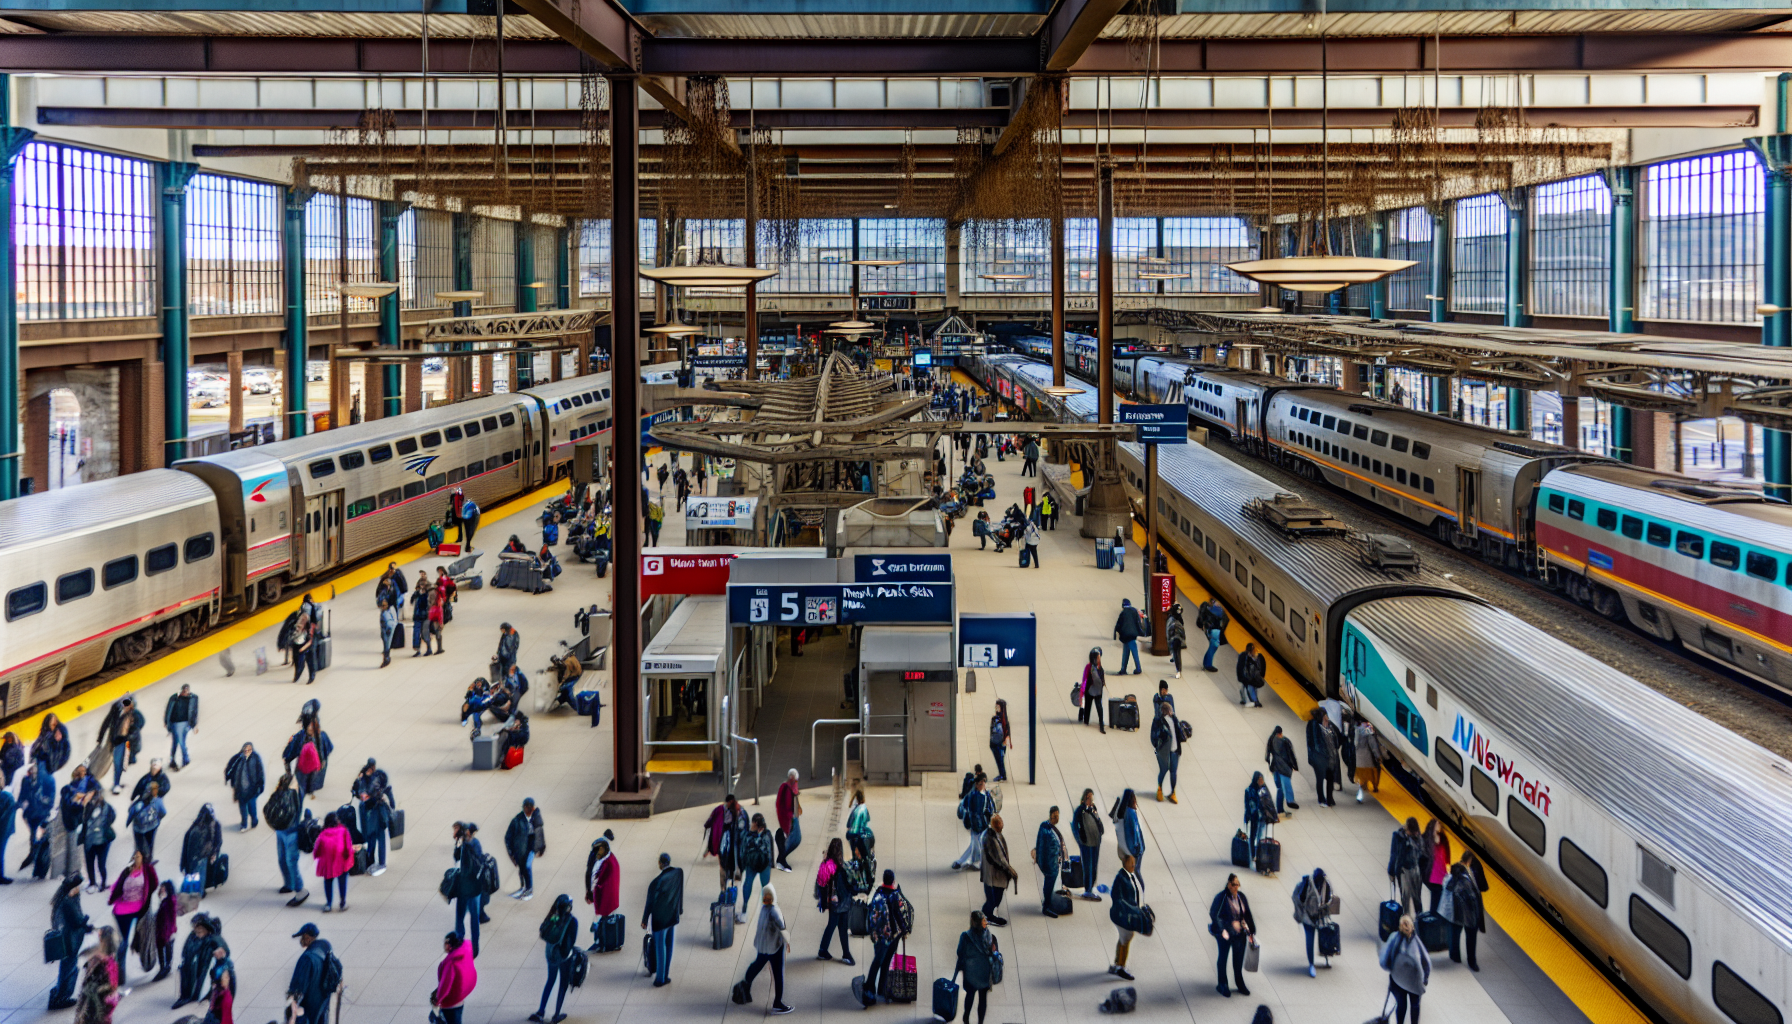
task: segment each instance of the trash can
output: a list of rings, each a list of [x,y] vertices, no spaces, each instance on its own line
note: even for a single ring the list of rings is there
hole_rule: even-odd
[[[1114,566],[1114,555],[1113,551],[1115,541],[1111,538],[1096,538],[1095,544],[1097,568],[1103,570],[1112,570]]]

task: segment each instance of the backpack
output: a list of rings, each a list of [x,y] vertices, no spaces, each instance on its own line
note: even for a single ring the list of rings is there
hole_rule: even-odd
[[[480,891],[485,895],[491,895],[499,891],[502,885],[498,862],[492,854],[485,854],[482,862],[478,867],[478,883]]]
[[[1006,736],[1006,732],[998,715],[992,718],[990,733],[990,743],[992,747],[999,747],[1005,742]]]
[[[966,772],[964,775],[959,798],[961,803],[959,817],[963,818],[962,803],[965,797],[974,789],[975,781],[975,772]]]
[[[281,798],[281,792],[277,791],[265,803],[262,810],[262,818],[271,827],[277,831],[284,831],[292,827],[294,821],[292,803]]]
[[[570,952],[563,968],[568,988],[580,988],[587,977],[589,965],[589,958],[585,950],[579,948],[575,945]]]
[[[892,940],[908,934],[913,927],[913,907],[900,892],[900,888],[886,893],[880,893],[871,902],[869,920],[871,933],[883,940]]]
[[[311,773],[319,771],[322,766],[321,758],[315,744],[308,739],[301,746],[297,759],[297,770],[302,773]]]
[[[847,862],[845,869],[847,881],[853,893],[861,895],[868,894],[874,889],[875,862],[868,863],[863,860],[856,858]]]
[[[766,870],[771,867],[773,854],[770,834],[766,832],[749,833],[744,843],[740,855],[743,868],[754,872]]]
[[[313,816],[307,816],[299,825],[297,838],[300,851],[308,854],[315,853],[315,844],[322,830],[322,822]]]
[[[323,953],[323,961],[319,975],[320,990],[326,994],[336,992],[342,985],[344,970],[341,962],[331,949]]]

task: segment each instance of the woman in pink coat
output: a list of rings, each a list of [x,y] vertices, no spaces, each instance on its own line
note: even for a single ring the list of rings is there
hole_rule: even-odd
[[[443,1024],[461,1024],[464,1003],[476,987],[478,978],[471,943],[465,942],[457,932],[450,932],[445,935],[443,946],[445,955],[438,965],[438,983],[429,1000],[436,1011],[431,1018]]]
[[[1437,820],[1433,819],[1428,822],[1425,833],[1426,846],[1432,853],[1431,863],[1426,870],[1426,886],[1430,894],[1430,911],[1437,912],[1444,884],[1448,880],[1452,854],[1450,840]]]
[[[325,816],[323,828],[314,845],[316,875],[323,880],[326,902],[324,913],[333,911],[333,896],[340,894],[341,910],[347,910],[346,892],[348,876],[354,862],[354,848],[348,829],[338,821],[336,814],[332,812]]]
[[[600,919],[617,911],[620,899],[620,867],[611,847],[611,837],[607,834],[594,841],[588,873],[587,901],[593,905],[595,915]]]

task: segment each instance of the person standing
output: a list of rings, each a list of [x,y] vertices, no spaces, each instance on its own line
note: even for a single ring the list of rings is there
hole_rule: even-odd
[[[1172,604],[1166,624],[1166,637],[1175,670],[1174,678],[1181,678],[1183,665],[1183,651],[1187,646],[1187,630],[1183,620],[1183,612],[1180,602]]]
[[[1060,809],[1054,805],[1049,809],[1048,818],[1039,827],[1032,856],[1043,875],[1042,909],[1046,917],[1055,918],[1060,916],[1050,908],[1051,897],[1058,889],[1065,852],[1063,837],[1058,828]]]
[[[316,875],[322,879],[326,902],[322,912],[333,913],[333,896],[339,894],[343,912],[348,908],[346,897],[347,881],[354,862],[354,843],[346,824],[341,821],[335,812],[325,814],[322,830],[315,840],[313,852]]]
[[[369,853],[368,875],[377,877],[386,871],[388,839],[395,804],[395,800],[387,773],[378,767],[375,759],[369,758],[350,789],[357,802],[361,838]]]
[[[18,801],[6,787],[0,786],[0,885],[12,884],[12,880],[6,876],[4,867],[6,847],[14,831]],[[35,858],[28,856],[27,862]]]
[[[30,759],[45,766],[46,774],[52,774],[66,765],[71,753],[71,746],[66,727],[53,712],[46,715],[29,752]]]
[[[1039,509],[1042,522],[1046,530],[1055,530],[1058,509],[1048,489],[1041,495]]]
[[[1196,627],[1207,639],[1209,645],[1203,660],[1203,669],[1208,672],[1217,672],[1218,668],[1213,664],[1217,650],[1226,643],[1225,631],[1229,623],[1229,616],[1216,596],[1202,604],[1197,612]]]
[[[750,891],[756,878],[762,889],[769,884],[769,875],[775,860],[773,838],[762,814],[754,813],[751,818],[749,829],[741,844],[738,865],[742,876],[740,909],[736,911],[736,923],[745,923]]]
[[[1336,766],[1338,755],[1335,730],[1327,729],[1327,721],[1323,709],[1313,708],[1305,727],[1305,735],[1309,765],[1315,774],[1316,801],[1323,806],[1336,806],[1331,782]]]
[[[485,891],[482,885],[486,856],[476,835],[478,828],[474,822],[456,822],[453,827],[454,849],[453,856],[458,866],[449,892],[455,902],[455,929],[458,934],[467,935],[469,917],[471,930],[472,956],[478,958],[480,925],[490,921],[484,910]]]
[[[1389,993],[1394,1001],[1396,1022],[1405,1024],[1409,1006],[1413,1024],[1419,1024],[1421,998],[1427,988],[1431,966],[1428,952],[1415,933],[1414,920],[1411,915],[1402,915],[1397,931],[1389,935],[1379,954],[1379,965],[1389,973]]]
[[[585,901],[591,905],[597,922],[616,912],[620,905],[620,864],[612,849],[613,832],[607,831],[592,843],[586,866]],[[594,952],[603,952],[595,940],[590,948]]]
[[[190,764],[187,740],[190,733],[197,731],[199,718],[199,698],[192,693],[189,685],[183,684],[177,693],[170,696],[165,707],[164,722],[171,738],[171,751],[168,769],[177,771]],[[180,757],[176,765],[176,755]]]
[[[953,863],[953,869],[958,870],[966,864],[980,869],[982,863],[983,837],[995,812],[994,799],[987,793],[988,777],[979,771],[975,777],[972,789],[961,801],[958,814],[971,835],[966,850]]]
[[[315,663],[312,656],[313,649],[317,635],[316,624],[306,615],[301,613],[292,626],[288,641],[288,649],[292,658],[293,674],[292,683],[298,684],[300,676],[309,672],[308,684],[315,682]]]
[[[1266,745],[1266,761],[1276,785],[1276,812],[1283,815],[1288,809],[1299,809],[1300,805],[1295,801],[1291,777],[1298,771],[1299,764],[1291,740],[1285,735],[1281,726],[1276,725]]]
[[[725,794],[723,802],[712,810],[704,825],[705,845],[703,857],[715,856],[718,861],[721,888],[726,889],[736,877],[738,856],[747,828],[747,812],[739,805],[734,793]],[[849,840],[853,833],[853,825],[849,816],[848,831]]]
[[[1422,866],[1425,876],[1425,885],[1429,893],[1429,911],[1437,912],[1445,884],[1451,875],[1452,859],[1450,840],[1437,819],[1430,819],[1424,828],[1425,851],[1430,855]]]
[[[757,920],[754,939],[755,960],[747,969],[740,985],[747,1002],[751,1000],[751,989],[753,982],[764,967],[770,966],[774,988],[774,1001],[771,1008],[772,1014],[783,1014],[791,1012],[793,1008],[784,1002],[784,989],[786,954],[788,948],[787,923],[777,901],[775,889],[769,885],[762,885],[762,904]]]
[[[539,927],[538,934],[543,941],[547,974],[538,1009],[529,1019],[533,1024],[546,1024],[547,1001],[558,983],[555,1012],[550,1024],[561,1024],[567,1016],[563,1011],[573,953],[577,946],[578,922],[572,912],[573,907],[570,895],[561,893],[555,900],[548,914]]]
[[[464,1004],[477,985],[477,970],[470,946],[457,931],[444,935],[443,946],[444,955],[437,967],[437,985],[430,995],[430,1004],[441,1024],[461,1024]]]
[[[1178,803],[1175,793],[1183,741],[1181,722],[1174,712],[1174,703],[1167,700],[1156,700],[1154,704],[1155,714],[1150,732],[1150,738],[1158,764],[1157,797],[1160,803],[1165,799],[1163,782],[1167,773],[1170,781],[1169,803]],[[1160,689],[1166,685],[1160,683]]]
[[[1100,901],[1100,896],[1094,892],[1095,880],[1099,864],[1100,849],[1105,829],[1100,811],[1095,803],[1093,790],[1086,788],[1083,792],[1080,803],[1073,813],[1071,828],[1079,848],[1079,854],[1083,873],[1084,889],[1079,898],[1091,901]]]
[[[896,884],[894,870],[885,868],[882,875],[882,884],[872,896],[872,909],[868,916],[874,947],[872,960],[864,976],[863,1000],[867,1006],[875,1005],[880,977],[887,972],[890,961],[898,945],[906,936],[912,926],[912,916],[904,911],[907,901]]]
[[[143,927],[153,927],[158,971],[151,981],[160,982],[172,972],[174,959],[174,941],[178,933],[178,899],[173,881],[163,879],[157,889],[158,900],[152,921],[145,921]]]
[[[111,927],[101,927],[95,948],[89,956],[76,1001],[75,1024],[111,1024],[115,1008],[120,998],[121,952],[116,934]]]
[[[26,764],[16,799],[16,804],[27,829],[28,861],[34,868],[34,878],[44,877],[36,869],[40,863],[46,871],[48,866],[47,852],[42,852],[47,845],[51,821],[56,812],[57,792],[51,772],[41,761],[33,759]],[[0,877],[4,877],[3,866],[0,866]]]
[[[985,916],[978,910],[970,913],[970,928],[960,934],[956,950],[954,976],[963,975],[965,995],[964,1024],[970,1024],[973,1001],[978,1005],[977,1015],[978,1024],[983,1024],[986,1018],[989,993],[994,983],[994,962],[998,952],[998,943],[995,936],[987,929]]]
[[[58,980],[50,995],[47,1008],[51,1010],[61,1010],[75,1005],[78,958],[84,938],[93,928],[81,907],[80,896],[84,879],[78,871],[64,877],[60,883],[51,904],[50,929],[59,933],[63,955],[59,960]]]
[[[327,762],[333,751],[333,744],[316,717],[305,719],[302,730],[290,738],[283,754],[283,761],[298,768],[296,777],[301,793],[314,799],[317,792],[322,789],[327,771]]]
[[[494,678],[502,678],[508,675],[512,667],[516,665],[520,644],[520,634],[509,622],[503,622],[500,627],[500,635],[494,658],[496,665]]]
[[[1258,708],[1262,707],[1258,691],[1263,684],[1266,660],[1262,654],[1258,653],[1254,643],[1247,643],[1246,648],[1239,655],[1235,663],[1235,676],[1239,686],[1240,706],[1248,704]]]
[[[96,791],[87,795],[83,809],[81,827],[81,843],[84,850],[87,873],[96,892],[107,887],[109,875],[107,864],[110,847],[117,836],[114,828],[117,812],[105,801],[103,793]]]
[[[277,856],[283,884],[279,894],[294,894],[287,906],[298,906],[308,897],[298,866],[299,845],[298,836],[302,807],[300,796],[293,786],[293,774],[286,773],[278,780],[275,790],[263,807],[263,818],[275,832]]]
[[[1122,662],[1117,675],[1128,675],[1126,667],[1129,659],[1133,665],[1133,674],[1142,674],[1138,643],[1139,638],[1149,634],[1149,629],[1145,625],[1139,612],[1132,604],[1130,599],[1123,599],[1122,608],[1117,618],[1113,634],[1123,645]]]
[[[989,827],[983,838],[983,856],[980,876],[985,892],[985,899],[982,909],[986,919],[991,925],[1002,926],[1008,921],[994,913],[1009,886],[1013,884],[1018,892],[1018,874],[1011,864],[1001,816],[997,814],[990,818]]]
[[[659,873],[649,884],[641,924],[642,930],[650,930],[653,951],[654,987],[662,987],[669,983],[669,972],[676,927],[681,917],[683,908],[683,870],[671,865],[670,854],[663,852],[658,856]]]
[[[786,872],[794,871],[788,862],[788,855],[800,845],[802,837],[800,820],[802,813],[800,798],[799,772],[793,768],[788,771],[786,780],[780,786],[775,799],[775,810],[779,825],[775,838],[777,851],[777,867]]]
[[[251,743],[245,743],[239,752],[230,759],[224,773],[225,780],[230,786],[241,817],[239,832],[245,832],[259,825],[256,802],[265,788],[265,771],[262,759]]]
[[[301,944],[302,952],[295,965],[286,994],[290,1003],[297,1011],[295,1024],[328,1024],[328,1006],[335,989],[327,984],[332,979],[326,976],[334,972],[340,978],[340,965],[331,966],[335,959],[330,942],[320,937],[318,925],[308,922],[292,935]]]
[[[1303,927],[1309,977],[1316,977],[1315,950],[1315,937],[1319,928],[1326,924],[1330,916],[1330,905],[1335,895],[1324,870],[1316,867],[1313,872],[1298,883],[1292,895],[1295,921]]]
[[[1120,802],[1120,814],[1116,822],[1116,842],[1118,851],[1122,856],[1129,855],[1135,860],[1131,871],[1135,874],[1142,876],[1142,863],[1145,852],[1145,844],[1143,826],[1137,807],[1136,791],[1129,788],[1124,790]]]
[[[1023,464],[1021,475],[1038,476],[1038,469],[1037,465],[1040,454],[1040,448],[1037,439],[1029,438],[1023,448]]]
[[[1040,533],[1040,528],[1036,520],[1028,519],[1023,533],[1024,551],[1027,561],[1022,564],[1029,564],[1036,569],[1040,567],[1041,563],[1039,548],[1041,538]]]
[[[1444,885],[1444,894],[1438,911],[1451,926],[1450,959],[1454,962],[1463,962],[1462,940],[1466,935],[1467,964],[1470,970],[1478,972],[1477,954],[1478,935],[1487,928],[1482,895],[1475,876],[1469,870],[1466,860],[1450,865],[1448,879]]]
[[[1116,961],[1109,967],[1109,973],[1128,981],[1135,980],[1126,967],[1132,940],[1150,925],[1147,910],[1143,904],[1143,883],[1137,872],[1137,861],[1131,854],[1121,853],[1121,867],[1110,888],[1112,899],[1109,916],[1117,931]]]
[[[109,748],[113,763],[114,775],[112,790],[113,795],[123,792],[122,777],[127,756],[133,743],[138,741],[138,728],[133,698],[127,696],[114,704],[101,724],[100,732]]]
[[[507,828],[504,841],[506,853],[518,870],[519,888],[509,895],[514,899],[521,900],[531,899],[533,895],[533,861],[538,852],[545,852],[545,824],[540,811],[532,798],[525,798],[518,814],[512,818]],[[536,848],[539,835],[541,851]]]
[[[133,852],[130,862],[112,885],[108,901],[114,917],[120,942],[126,950],[130,949],[131,936],[134,926],[151,927],[151,923],[147,920],[158,885],[158,879],[153,866],[138,852]],[[128,955],[120,960],[118,984],[125,985],[128,971]]]
[[[1118,527],[1117,529],[1113,553],[1115,569],[1124,574],[1124,556],[1126,540],[1126,527]]]
[[[1093,713],[1101,732],[1105,734],[1105,715],[1103,701],[1105,690],[1105,672],[1101,663],[1102,649],[1097,647],[1090,650],[1081,681],[1081,706],[1079,712],[1079,722],[1085,725],[1089,724],[1091,713]]]
[[[58,805],[58,817],[64,832],[63,849],[56,852],[62,859],[56,870],[60,874],[79,873],[82,869],[82,828],[87,803],[91,796],[100,792],[100,783],[87,774],[85,765],[77,763],[72,769],[69,783],[61,788]]]
[[[846,828],[847,845],[854,858],[862,859],[868,856],[874,843],[874,834],[870,825],[870,814],[862,786],[855,786]]]
[[[1423,911],[1422,888],[1423,871],[1429,866],[1428,852],[1416,818],[1409,817],[1404,826],[1393,831],[1390,843],[1390,855],[1387,872],[1397,894],[1396,898],[1409,916],[1417,916]]]
[[[831,839],[824,860],[818,869],[815,886],[818,897],[818,909],[828,917],[816,958],[821,961],[834,959],[828,950],[829,942],[837,930],[841,947],[841,962],[850,966],[855,964],[849,945],[849,912],[854,894],[847,874],[842,840],[836,837]]]
[[[412,632],[412,657],[422,656],[424,643],[429,629],[429,613],[432,602],[433,589],[428,585],[427,574],[420,571],[418,581],[412,589],[410,597]]]
[[[1378,734],[1370,722],[1359,718],[1355,724],[1356,770],[1357,791],[1355,798],[1358,803],[1364,802],[1364,789],[1371,789],[1378,794],[1381,779],[1384,750]]]
[[[998,770],[996,782],[1007,781],[1005,761],[1006,751],[1013,748],[1012,726],[1009,720],[1006,700],[998,699],[995,704],[995,711],[992,717],[989,742]]]
[[[389,599],[383,598],[379,602],[378,620],[382,642],[382,657],[381,668],[387,667],[391,660],[391,649],[395,641],[401,642],[399,618],[397,611]]]
[[[1254,919],[1237,874],[1230,874],[1224,890],[1215,896],[1210,906],[1210,932],[1218,942],[1218,983],[1215,990],[1229,998],[1234,988],[1241,995],[1249,996],[1250,992],[1243,979],[1243,962],[1246,948],[1255,933]],[[1226,968],[1227,959],[1231,960],[1234,984],[1229,988],[1227,983]]]
[[[1244,822],[1248,831],[1250,847],[1253,856],[1267,826],[1276,822],[1278,818],[1274,810],[1274,801],[1261,772],[1254,772],[1252,779],[1244,795]]]
[[[132,787],[132,795],[133,799],[151,795],[165,797],[171,792],[172,786],[171,779],[159,759],[151,759],[147,770]]]

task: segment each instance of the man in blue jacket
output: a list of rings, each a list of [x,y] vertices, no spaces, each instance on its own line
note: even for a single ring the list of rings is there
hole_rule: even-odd
[[[1037,834],[1033,857],[1044,876],[1042,902],[1044,914],[1049,918],[1060,917],[1050,907],[1051,897],[1058,887],[1061,868],[1064,861],[1065,844],[1057,826],[1060,818],[1060,809],[1056,806],[1051,806],[1047,820],[1041,823]]]
[[[1138,639],[1148,633],[1138,610],[1133,607],[1129,599],[1124,599],[1114,630],[1114,636],[1122,642],[1123,650],[1121,664],[1117,675],[1127,675],[1126,667],[1129,657],[1133,666],[1133,674],[1140,674],[1142,670],[1138,645]]]
[[[327,975],[332,972],[327,963],[333,959],[331,943],[320,938],[318,925],[306,922],[292,937],[298,939],[303,951],[295,965],[286,995],[291,1003],[295,1004],[302,1013],[296,1024],[327,1024],[329,999],[333,993]]]
[[[27,826],[32,858],[33,877],[40,879],[48,876],[49,858],[47,848],[50,823],[56,807],[56,791],[52,773],[40,761],[32,760],[27,766],[17,799]]]

